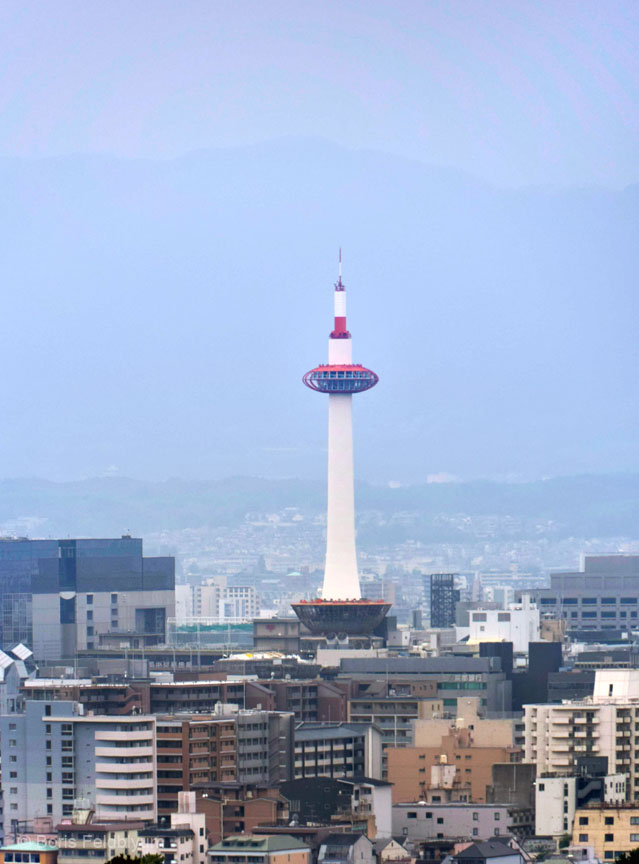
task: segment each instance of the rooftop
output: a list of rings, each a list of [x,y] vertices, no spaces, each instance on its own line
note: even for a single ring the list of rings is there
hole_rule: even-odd
[[[504,842],[494,841],[487,841],[473,844],[454,856],[455,860],[460,860],[482,858],[496,858],[510,856],[517,853],[513,849]]]
[[[346,833],[336,833],[327,835],[322,842],[322,845],[330,846],[334,847],[339,846],[350,846],[357,842],[365,834],[361,833],[350,832]]]
[[[55,846],[43,843],[42,843],[28,841],[0,847],[0,851],[4,852],[11,851],[30,852],[34,853],[49,852],[57,852],[58,848]]]
[[[211,847],[210,852],[221,852],[237,850],[250,851],[274,852],[292,849],[308,848],[304,842],[295,837],[288,835],[275,835],[263,836],[246,834],[248,835],[232,835]]]

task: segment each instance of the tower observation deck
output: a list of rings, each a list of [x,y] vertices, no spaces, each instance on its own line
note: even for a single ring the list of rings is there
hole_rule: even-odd
[[[329,337],[328,364],[316,367],[303,375],[303,383],[313,391],[328,394],[328,494],[326,559],[321,599],[292,604],[296,615],[313,633],[360,634],[369,633],[382,621],[391,605],[383,601],[370,601],[362,598],[357,566],[355,536],[352,406],[352,396],[370,389],[378,383],[378,376],[371,370],[352,362],[352,338],[346,326],[346,293],[341,274],[341,251],[339,275],[334,294],[334,328]]]

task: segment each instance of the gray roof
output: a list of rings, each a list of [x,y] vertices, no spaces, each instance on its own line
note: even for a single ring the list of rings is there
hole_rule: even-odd
[[[322,846],[333,847],[348,847],[358,842],[361,838],[367,836],[363,833],[346,832],[348,833],[342,833],[328,834],[323,840],[321,844]]]
[[[491,657],[480,658],[476,657],[459,657],[417,658],[403,657],[401,658],[342,658],[340,662],[340,672],[344,673],[397,674],[478,673],[494,671],[501,671],[501,658]]]
[[[300,839],[287,834],[275,835],[257,835],[247,834],[245,835],[232,835],[210,847],[209,852],[246,851],[263,851],[270,852],[283,851],[290,849],[308,848],[306,844]]]
[[[309,740],[315,740],[319,738],[330,740],[335,740],[345,738],[349,738],[355,735],[363,735],[368,733],[371,728],[371,724],[359,723],[351,723],[329,724],[303,722],[296,725],[295,732],[295,739],[300,741]]]
[[[482,858],[486,859],[491,858],[506,857],[514,854],[518,854],[517,850],[513,850],[507,843],[507,838],[504,838],[504,843],[497,840],[475,843],[454,856],[455,860]]]
[[[338,782],[352,785],[356,785],[360,784],[365,785],[370,785],[380,787],[389,787],[395,785],[391,782],[360,775],[350,778],[344,778],[340,777],[336,778]]]

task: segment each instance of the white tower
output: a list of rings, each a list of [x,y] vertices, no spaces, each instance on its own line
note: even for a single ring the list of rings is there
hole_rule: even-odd
[[[357,565],[355,537],[353,446],[352,413],[352,394],[372,388],[379,379],[374,372],[352,363],[352,347],[351,336],[346,326],[346,294],[341,275],[341,254],[340,250],[339,277],[334,290],[334,328],[329,337],[328,365],[318,367],[304,376],[304,383],[312,389],[327,393],[329,398],[328,449],[328,490],[326,559],[322,595],[323,600],[360,600],[361,594]]]

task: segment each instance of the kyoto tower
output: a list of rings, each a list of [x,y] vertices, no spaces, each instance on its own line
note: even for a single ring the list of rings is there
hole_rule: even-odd
[[[357,566],[355,534],[352,404],[352,395],[371,389],[379,380],[375,373],[361,365],[353,364],[351,335],[346,326],[346,293],[342,278],[340,249],[338,278],[334,293],[334,327],[329,337],[328,364],[316,367],[303,376],[303,383],[313,391],[328,394],[328,493],[326,558],[321,600],[301,601],[292,606],[300,621],[313,633],[332,634],[368,634],[381,622],[391,606],[384,601],[362,599]]]

